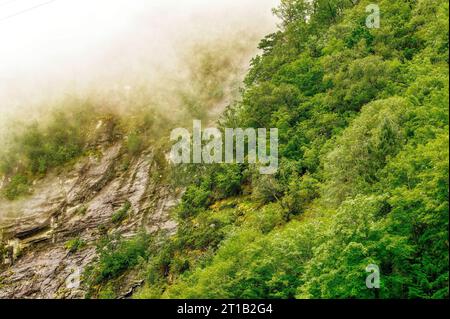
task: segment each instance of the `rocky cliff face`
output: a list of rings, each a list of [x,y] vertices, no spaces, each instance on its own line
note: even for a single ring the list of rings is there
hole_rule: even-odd
[[[150,150],[139,156],[123,167],[121,145],[117,144],[103,148],[98,155],[82,159],[73,168],[64,172],[51,174],[34,185],[34,195],[16,202],[0,202],[0,263],[0,298],[84,298],[86,291],[71,282],[73,276],[82,273],[83,269],[96,258],[96,241],[106,233],[117,233],[125,237],[131,237],[143,228],[150,233],[161,231],[169,235],[176,230],[177,224],[170,219],[169,212],[178,202],[180,194],[161,182],[161,176]],[[130,206],[127,217],[118,223],[113,221],[113,216],[125,203]],[[121,289],[121,297],[127,296],[139,283],[130,278]],[[82,241],[85,247],[74,252],[67,248],[67,242],[75,239]]]

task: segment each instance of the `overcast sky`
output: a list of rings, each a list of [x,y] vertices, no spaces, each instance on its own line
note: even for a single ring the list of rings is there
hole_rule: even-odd
[[[117,72],[140,66],[139,61],[160,67],[168,63],[177,53],[176,44],[185,39],[198,39],[237,28],[260,32],[261,36],[274,30],[276,22],[270,11],[277,4],[278,0],[52,0],[0,0],[0,117],[33,99],[37,93],[50,94],[71,86],[81,86],[104,77],[111,77]]]

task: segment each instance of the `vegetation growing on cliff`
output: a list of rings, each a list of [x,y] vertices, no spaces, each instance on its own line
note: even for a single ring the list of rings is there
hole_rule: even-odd
[[[117,298],[115,285],[127,272],[136,271],[145,281],[145,286],[135,294],[135,298],[448,298],[448,211],[449,170],[448,83],[448,2],[441,0],[380,0],[381,28],[366,28],[366,7],[371,1],[325,0],[281,0],[280,6],[274,10],[282,22],[279,30],[260,41],[261,54],[253,59],[240,96],[225,111],[219,122],[221,127],[275,127],[279,129],[280,167],[276,175],[263,177],[252,165],[201,165],[176,167],[170,174],[173,186],[186,188],[182,201],[173,213],[178,222],[177,233],[168,239],[142,233],[133,238],[124,239],[110,231],[98,243],[98,259],[83,273],[83,284],[88,290],[88,297]],[[128,113],[111,112],[92,106],[55,113],[45,125],[29,125],[1,152],[0,174],[9,178],[2,192],[10,200],[28,194],[33,180],[92,151],[99,140],[123,143],[123,171],[127,169],[130,160],[154,143],[166,147],[170,129],[195,117],[207,120],[209,111],[227,96],[224,83],[230,84],[239,65],[231,58],[243,50],[238,44],[231,55],[221,54],[230,48],[220,46],[209,51],[200,47],[198,59],[189,64],[191,83],[175,92],[171,107],[180,106],[175,116],[144,91],[131,98]],[[376,291],[366,288],[366,266],[376,264],[381,270],[381,288]],[[128,217],[130,206],[127,201],[111,218],[112,228],[119,225]],[[85,245],[76,238],[66,243],[66,249],[73,253]]]
[[[283,0],[275,12],[283,21],[280,30],[261,41],[262,55],[256,57],[246,78],[241,100],[228,108],[221,121],[223,127],[277,127],[280,131],[280,168],[276,176],[266,177],[255,174],[250,166],[213,166],[190,172],[190,183],[178,210],[179,232],[150,259],[146,287],[137,294],[138,298],[373,298],[448,298],[448,159],[448,2],[427,0],[405,1],[379,1],[382,25],[378,30],[365,27],[367,1]],[[381,289],[377,292],[366,288],[366,266],[377,264],[381,271]]]
[[[162,76],[159,83],[135,83],[135,88],[125,94],[115,91],[104,94],[95,90],[83,97],[75,96],[66,97],[45,107],[47,115],[39,117],[39,120],[27,119],[11,123],[0,151],[0,177],[4,179],[4,183],[0,185],[0,196],[12,200],[32,193],[32,182],[53,170],[66,166],[82,156],[96,154],[100,148],[112,143],[121,143],[123,147],[125,170],[127,162],[149,148],[164,148],[168,146],[167,138],[171,129],[191,122],[193,117],[208,120],[211,112],[218,112],[217,106],[226,98],[232,98],[238,94],[238,84],[243,74],[243,69],[248,57],[255,50],[247,45],[253,38],[252,33],[230,32],[224,34],[222,39],[213,38],[203,42],[188,43],[180,50],[181,62],[184,68],[180,74]]]

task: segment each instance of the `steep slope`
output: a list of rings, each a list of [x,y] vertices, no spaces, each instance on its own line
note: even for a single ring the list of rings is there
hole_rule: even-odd
[[[194,298],[448,298],[449,261],[448,222],[449,214],[448,89],[448,2],[426,0],[378,1],[380,27],[366,24],[374,4],[370,1],[318,0],[283,0],[275,12],[282,21],[279,31],[264,38],[259,45],[264,53],[253,59],[240,100],[227,109],[220,123],[222,127],[275,127],[279,129],[279,170],[274,176],[261,176],[252,165],[206,165],[202,170],[190,171],[191,181],[178,208],[179,227],[176,236],[149,262],[146,286],[135,297]],[[365,270],[379,269],[380,289],[369,289],[365,280],[371,272]]]
[[[121,157],[123,153],[121,143],[105,148],[98,157],[88,157],[78,162],[74,169],[53,176],[49,176],[35,185],[35,195],[22,200],[13,209],[30,213],[20,218],[12,218],[10,224],[1,228],[3,250],[7,252],[2,261],[0,298],[84,298],[86,293],[81,286],[79,289],[66,289],[70,283],[70,276],[75,275],[96,259],[97,253],[96,244],[100,238],[106,234],[110,236],[117,235],[127,238],[135,236],[141,230],[151,233],[162,232],[169,235],[176,231],[177,224],[169,216],[169,211],[177,203],[179,195],[162,181],[159,168],[155,163],[151,149],[134,159],[127,170],[121,170]],[[125,296],[136,283],[130,277],[121,288],[120,295]],[[124,215],[118,219],[115,214],[125,204],[128,208]],[[6,210],[4,203],[0,209]],[[9,224],[5,219],[2,224]]]
[[[48,176],[33,186],[36,194],[5,205],[1,209],[33,213],[3,229],[4,252],[11,264],[11,247],[16,258],[11,266],[2,266],[0,296],[48,296],[106,298],[132,297],[137,298],[448,298],[449,130],[448,119],[449,79],[448,2],[431,0],[379,1],[381,28],[370,28],[366,25],[368,1],[328,0],[283,0],[275,12],[282,21],[279,31],[264,38],[260,44],[261,54],[253,59],[240,96],[225,111],[218,124],[221,129],[228,127],[279,128],[279,169],[275,175],[262,176],[254,165],[188,165],[166,168],[152,146],[141,146],[141,138],[160,130],[162,149],[167,152],[167,131],[179,124],[158,113],[139,119],[121,143],[105,144],[98,161],[92,157],[81,159],[77,170]],[[194,68],[195,83],[181,94],[184,124],[195,118],[208,119],[208,112],[223,105],[223,90],[215,90],[229,75],[221,75],[221,65],[227,65],[232,61],[215,51]],[[63,282],[71,276],[66,268],[73,262],[83,267],[80,289],[66,289]],[[371,289],[366,285],[367,269],[380,269],[380,289]],[[68,139],[73,147],[56,154],[65,160],[78,153],[77,140]],[[11,196],[24,191],[19,179],[9,181]],[[38,173],[42,163],[29,156],[30,167]],[[55,165],[39,152],[44,164]]]
[[[33,123],[28,119],[10,123],[0,154],[0,298],[116,298],[129,297],[144,280],[146,265],[155,252],[176,233],[177,222],[172,212],[179,202],[184,186],[176,180],[166,158],[170,147],[168,139],[173,128],[192,123],[192,116],[210,122],[236,94],[251,55],[255,52],[253,32],[242,33],[237,30],[232,30],[187,44],[180,51],[180,69],[178,73],[161,75],[158,83],[136,82],[125,96],[116,90],[82,96],[66,97],[41,107],[47,112]]]

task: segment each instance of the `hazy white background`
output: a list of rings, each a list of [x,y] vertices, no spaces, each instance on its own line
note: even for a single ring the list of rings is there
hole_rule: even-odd
[[[178,66],[174,66],[179,45],[185,41],[205,38],[236,29],[255,31],[262,36],[274,30],[276,22],[270,10],[277,5],[278,0],[57,0],[24,13],[19,12],[47,2],[50,0],[0,0],[0,124],[12,114],[19,111],[26,112],[39,102],[40,98],[72,92],[94,85],[115,86],[115,81],[126,78],[134,72],[155,73],[161,70],[176,72]],[[248,43],[256,47],[257,43]]]

